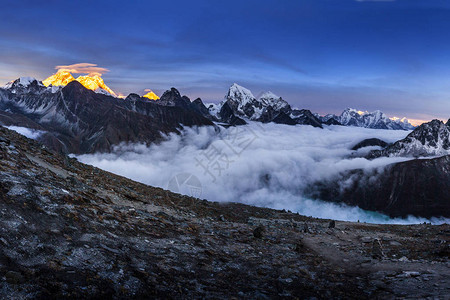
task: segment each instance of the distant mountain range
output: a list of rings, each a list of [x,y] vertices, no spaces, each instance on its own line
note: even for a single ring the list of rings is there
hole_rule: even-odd
[[[390,118],[380,111],[368,112],[364,112],[354,109],[348,108],[339,116],[331,114],[323,116],[305,109],[300,109],[292,108],[287,101],[271,92],[264,92],[257,98],[253,95],[251,91],[235,83],[229,89],[225,97],[224,101],[218,104],[209,104],[207,108],[199,98],[195,100],[201,114],[212,121],[238,125],[246,124],[248,120],[264,122],[264,123],[271,122],[292,125],[298,124],[309,125],[316,127],[322,127],[322,125],[336,125],[353,126],[378,129],[405,130],[410,130],[414,129],[407,119]],[[50,87],[55,92],[69,83],[73,81],[78,81],[86,88],[102,94],[118,97],[116,93],[109,88],[98,74],[81,76],[75,79],[69,71],[58,71],[57,73],[49,77],[42,82],[45,86]],[[159,96],[149,89],[146,94],[142,96],[151,100],[160,100]],[[159,104],[171,106],[177,106],[183,102],[174,103],[165,101],[161,101]],[[14,82],[10,82],[4,87],[7,88]],[[32,80],[35,78],[28,78]]]
[[[152,100],[133,94],[124,99],[113,97],[100,91],[95,92],[86,88],[78,81],[74,80],[56,89],[52,86],[47,87],[41,82],[33,78],[19,78],[0,90],[0,124],[7,126],[11,125],[27,127],[40,130],[44,132],[39,139],[47,146],[65,153],[86,153],[110,151],[113,146],[123,142],[144,143],[150,143],[162,140],[165,134],[172,132],[179,132],[183,125],[192,126],[215,125],[192,109],[185,109],[181,107],[161,105]]]
[[[236,84],[232,85],[221,103],[206,106],[199,97],[192,101],[174,88],[164,92],[160,99],[151,94],[147,98],[132,93],[124,99],[114,97],[97,78],[93,78],[95,84],[91,85],[83,77],[73,81],[67,74],[51,80],[62,85],[45,84],[33,78],[23,76],[0,89],[0,124],[6,126],[15,125],[42,131],[38,140],[49,148],[65,153],[90,153],[111,151],[113,146],[122,143],[143,143],[148,144],[161,141],[171,132],[179,133],[183,126],[224,126],[241,125],[251,121],[267,123],[271,122],[291,125],[302,124],[320,128],[331,125],[356,126],[368,128],[410,130],[414,128],[406,120],[391,120],[378,110],[370,114],[347,108],[340,116],[331,115],[323,116],[315,115],[308,110],[292,108],[285,100],[268,91],[257,98],[248,90]],[[344,173],[333,181],[315,183],[308,196],[325,200],[358,205],[362,208],[382,211],[395,216],[403,216],[410,213],[426,216],[436,216],[443,207],[448,207],[450,188],[450,173],[448,161],[450,156],[450,120],[445,124],[437,119],[416,128],[405,138],[390,145],[377,139],[363,140],[352,148],[357,149],[375,145],[382,149],[369,152],[367,158],[371,159],[383,156],[432,157],[394,164],[370,174],[362,170],[352,170]]]
[[[312,126],[321,128],[325,125],[336,125],[353,126],[378,129],[403,130],[410,130],[414,129],[407,119],[391,119],[379,110],[371,113],[363,112],[348,108],[340,116],[332,115],[321,116],[318,114],[313,114],[310,110],[293,108],[282,98],[271,92],[262,93],[260,97],[256,98],[251,91],[235,83],[230,88],[223,101],[218,104],[210,104],[207,111],[203,109],[203,115],[211,120],[239,125],[244,124],[249,121],[271,122],[292,125],[299,124]]]
[[[340,116],[338,116],[331,114],[323,116],[316,115],[323,123],[334,124],[340,124],[346,126],[352,126],[368,128],[379,129],[402,130],[413,130],[415,127],[409,123],[409,121],[405,118],[399,119],[391,118],[387,117],[384,113],[378,110],[371,112],[363,112],[350,108],[345,109]]]
[[[251,121],[267,123],[271,122],[290,125],[302,124],[321,128],[328,125],[337,125],[396,130],[410,130],[414,128],[407,120],[392,120],[380,111],[371,113],[358,111],[354,109],[346,109],[340,116],[332,115],[321,116],[306,109],[292,108],[288,102],[271,92],[262,93],[257,99],[248,89],[234,83],[229,89],[222,102],[206,106],[199,97],[192,102],[187,96],[182,96],[178,90],[173,88],[163,93],[160,98],[150,90],[146,95],[129,94],[124,100],[114,97],[115,93],[106,86],[99,75],[81,76],[76,79],[68,72],[61,71],[51,76],[42,82],[30,77],[23,77],[9,83],[0,91],[0,122],[5,125],[18,125],[41,130],[46,132],[41,138],[46,144],[63,152],[84,153],[99,151],[110,151],[112,146],[121,142],[137,142],[150,143],[162,139],[165,133],[178,132],[181,126],[204,125],[242,125]],[[382,151],[371,153],[373,157],[383,155],[392,155],[395,151],[388,148]],[[443,143],[441,148],[446,150],[447,144]],[[444,153],[437,149],[434,153]],[[408,141],[402,144],[411,144]]]

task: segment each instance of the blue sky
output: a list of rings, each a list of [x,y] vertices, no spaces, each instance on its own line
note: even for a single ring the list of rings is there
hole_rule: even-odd
[[[450,118],[450,2],[429,0],[363,1],[348,0],[206,1],[3,1],[0,13],[0,81],[5,82],[21,76],[33,76],[42,80],[55,72],[54,66],[81,63],[94,63],[109,70],[102,78],[115,91],[126,94],[150,88],[159,94],[173,86],[192,98],[200,97],[206,101],[221,101],[231,83],[236,82],[251,89],[255,95],[268,89],[281,96],[294,105],[321,113],[337,113],[350,106],[363,110],[381,109],[390,115],[405,116],[416,119]]]

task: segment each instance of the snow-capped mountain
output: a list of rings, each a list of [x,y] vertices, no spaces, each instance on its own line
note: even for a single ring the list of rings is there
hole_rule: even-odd
[[[225,97],[224,101],[217,105],[210,105],[209,110],[212,116],[223,122],[230,122],[231,119],[240,124],[246,124],[245,120],[259,121],[264,123],[271,122],[293,125],[298,124],[306,124],[321,127],[321,122],[307,110],[293,110],[289,104],[285,100],[271,92],[262,93],[258,99],[254,97],[251,91],[235,83],[229,89]]]
[[[82,84],[85,87],[98,93],[100,93],[117,97],[116,93],[109,88],[104,82],[104,80],[98,75],[89,76],[91,75],[86,75],[84,76],[79,76],[76,80]]]
[[[251,91],[235,83],[229,88],[229,89],[224,101],[233,109],[237,116],[247,118],[251,120],[268,122],[275,117],[274,114],[279,112],[288,113],[291,111],[290,105],[280,97],[271,92],[264,92],[257,100],[254,96]]]
[[[148,92],[144,95],[142,97],[152,100],[157,100],[161,98],[155,94],[152,90],[147,90]]]
[[[12,92],[14,92],[13,89],[18,88],[22,88],[30,86],[31,84],[35,84],[39,86],[43,86],[42,82],[38,81],[36,78],[30,77],[21,77],[13,81],[8,82],[3,88],[6,89],[11,89]]]
[[[49,86],[57,86],[55,87],[61,86],[65,86],[69,83],[75,80],[75,79],[70,72],[66,71],[58,71],[58,72],[52,75],[43,81],[43,84],[48,87]]]
[[[263,105],[264,106],[271,106],[274,110],[279,111],[281,111],[286,110],[283,112],[287,112],[290,108],[290,105],[284,100],[280,97],[269,91],[270,92],[266,92],[262,93],[258,99]]]
[[[340,116],[329,114],[324,116],[320,118],[323,123],[326,123],[333,119],[341,124],[345,126],[352,126],[370,128],[379,129],[402,130],[413,130],[415,127],[409,123],[409,121],[405,118],[400,119],[398,118],[390,118],[379,110],[372,112],[365,112],[350,108],[346,108]]]
[[[434,156],[450,155],[450,126],[445,124],[439,120],[432,120],[431,122],[425,123],[419,126],[405,138],[394,143],[383,150],[373,151],[370,155],[370,157],[386,156],[405,156],[409,157]]]
[[[178,107],[170,107],[156,104],[155,101],[149,101],[135,94],[130,94],[125,100],[89,90],[76,80],[63,87],[59,87],[57,92],[53,92],[51,87],[47,87],[40,82],[33,78],[20,78],[0,89],[0,125],[9,126],[20,126],[40,130],[44,133],[38,139],[47,146],[55,150],[67,153],[88,153],[98,151],[110,151],[112,146],[123,142],[144,143],[150,143],[160,140],[165,133],[178,132],[182,125],[191,126],[213,125],[213,123],[192,109],[185,109]]]
[[[79,82],[85,87],[98,93],[112,96],[117,97],[116,93],[105,84],[103,79],[98,74],[92,75],[88,75],[80,76],[75,79],[70,72],[64,71],[59,71],[52,75],[43,81],[43,84],[48,87],[60,87],[65,86],[69,83],[75,80]]]
[[[7,83],[3,88],[14,94],[19,93],[33,92],[38,93],[42,92],[43,87],[45,91],[45,87],[42,82],[32,77],[21,77],[13,81]]]

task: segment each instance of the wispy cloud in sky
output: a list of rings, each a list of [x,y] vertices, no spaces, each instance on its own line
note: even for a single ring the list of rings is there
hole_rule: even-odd
[[[58,72],[62,71],[66,71],[71,73],[80,74],[89,74],[90,76],[97,75],[101,75],[109,71],[108,69],[100,67],[97,66],[97,64],[87,63],[76,63],[78,64],[64,65],[60,65],[55,67],[55,69],[59,71]]]

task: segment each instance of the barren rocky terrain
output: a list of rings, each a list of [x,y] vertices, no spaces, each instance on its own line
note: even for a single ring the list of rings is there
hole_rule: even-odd
[[[74,159],[54,153],[34,141],[0,127],[0,294],[2,298],[16,299],[87,298],[249,298],[253,299],[290,298],[328,299],[333,298],[411,298],[448,299],[450,295],[450,225],[378,225],[315,219],[289,212],[255,207],[232,203],[219,204],[172,193],[159,188],[150,187],[78,162]]]

